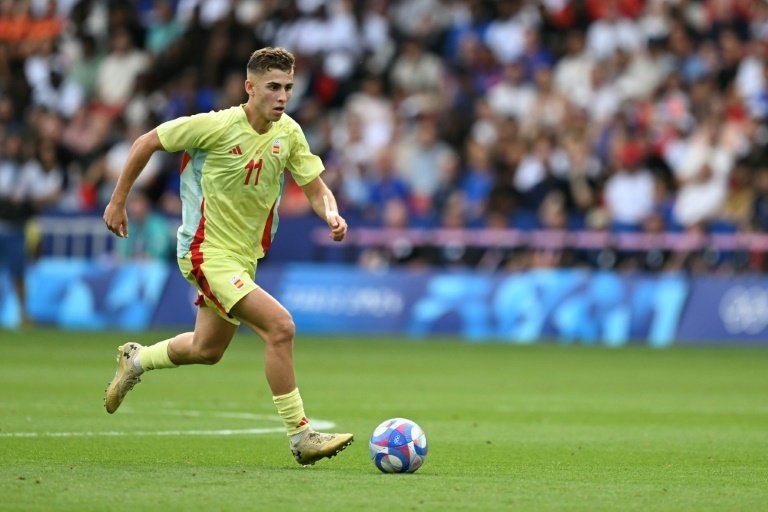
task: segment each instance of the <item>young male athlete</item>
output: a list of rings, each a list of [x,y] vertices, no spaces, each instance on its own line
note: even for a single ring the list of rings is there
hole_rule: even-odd
[[[120,237],[128,237],[128,222],[125,204],[130,189],[154,151],[184,151],[181,172],[182,224],[177,233],[177,256],[181,273],[199,292],[195,329],[147,347],[131,342],[118,347],[117,370],[106,391],[105,404],[108,413],[114,413],[145,371],[191,364],[214,364],[221,359],[241,321],[264,340],[265,373],[278,412],[288,432],[292,452],[300,464],[307,465],[340,452],[354,440],[351,434],[322,434],[311,429],[296,382],[293,365],[294,324],[288,311],[274,298],[254,283],[257,261],[268,250],[278,225],[277,210],[283,186],[283,172],[286,168],[302,188],[315,212],[327,222],[333,240],[344,240],[348,224],[338,213],[335,198],[319,176],[324,169],[321,160],[311,153],[301,127],[284,112],[293,88],[294,56],[282,48],[265,48],[255,51],[248,61],[245,86],[248,97],[246,104],[219,111],[178,118],[162,124],[135,140],[103,217],[108,229]]]

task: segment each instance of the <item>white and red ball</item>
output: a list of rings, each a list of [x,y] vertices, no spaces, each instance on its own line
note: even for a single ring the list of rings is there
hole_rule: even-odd
[[[374,431],[370,439],[369,445],[371,458],[378,469],[385,473],[412,473],[422,466],[428,451],[427,439],[423,429],[413,421],[402,418],[392,418],[381,423]]]

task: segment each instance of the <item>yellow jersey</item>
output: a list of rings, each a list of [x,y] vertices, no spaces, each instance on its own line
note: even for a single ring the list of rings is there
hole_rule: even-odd
[[[182,224],[177,233],[177,257],[182,258],[190,252],[201,253],[210,248],[217,252],[224,251],[253,261],[264,256],[276,232],[279,220],[277,211],[282,193],[285,169],[289,171],[298,185],[305,185],[320,175],[324,168],[320,158],[312,154],[305,136],[297,122],[285,114],[264,134],[257,133],[248,122],[243,104],[228,109],[178,118],[159,125],[157,131],[161,143],[166,151],[172,152],[184,150],[180,171],[181,175]]]

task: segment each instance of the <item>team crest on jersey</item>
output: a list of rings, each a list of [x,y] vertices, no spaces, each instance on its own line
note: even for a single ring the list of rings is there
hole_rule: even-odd
[[[281,143],[279,139],[275,139],[272,143],[272,154],[275,156],[279,156],[281,151]]]
[[[242,281],[238,275],[233,275],[230,280],[231,284],[232,284],[238,289],[242,288],[244,285],[243,281]]]

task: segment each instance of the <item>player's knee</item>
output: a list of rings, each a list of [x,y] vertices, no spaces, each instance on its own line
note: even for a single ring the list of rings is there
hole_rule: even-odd
[[[292,319],[288,314],[275,323],[270,330],[270,342],[274,344],[288,344],[292,343],[295,333],[295,325]]]

